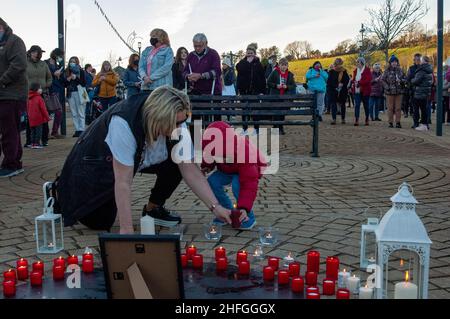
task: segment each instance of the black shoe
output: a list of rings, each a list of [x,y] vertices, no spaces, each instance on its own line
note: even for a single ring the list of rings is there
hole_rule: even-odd
[[[43,142],[42,145],[44,147],[48,147],[49,145],[49,143],[47,142]]]
[[[389,123],[389,128],[394,128],[394,127],[393,123]]]
[[[396,126],[397,129],[401,129],[402,127],[400,123],[397,123]]]
[[[380,118],[376,118],[375,121],[382,122],[382,120]]]
[[[152,211],[148,211],[146,210],[146,206],[144,206],[142,216],[146,216],[147,215],[155,219],[155,225],[156,225],[169,228],[173,227],[179,224],[181,224],[181,218],[177,216],[172,215],[170,211],[161,206],[153,209]]]
[[[318,117],[319,121],[319,122],[323,122],[323,120],[322,116],[320,116]]]

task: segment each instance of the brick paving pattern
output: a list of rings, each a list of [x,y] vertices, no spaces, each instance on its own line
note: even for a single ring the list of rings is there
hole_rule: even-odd
[[[406,181],[414,187],[415,195],[420,202],[417,211],[424,223],[432,240],[429,298],[450,298],[450,132],[442,138],[436,138],[433,133],[420,133],[410,129],[387,129],[386,122],[373,124],[369,127],[354,127],[350,125],[331,127],[327,118],[321,126],[320,139],[320,158],[314,159],[308,156],[311,143],[311,130],[307,128],[287,128],[288,135],[281,139],[281,166],[278,175],[266,176],[261,182],[261,187],[255,207],[258,226],[274,226],[280,230],[280,240],[277,246],[265,251],[266,255],[284,257],[291,251],[302,263],[302,274],[305,270],[306,252],[312,249],[318,250],[323,257],[337,255],[343,266],[359,273],[360,228],[369,216],[363,211],[370,206],[379,207],[384,214],[390,207],[390,198],[402,182]],[[15,266],[15,261],[20,257],[48,262],[56,256],[36,255],[34,236],[34,218],[42,212],[42,183],[53,180],[60,169],[75,140],[68,138],[64,140],[51,141],[50,147],[42,151],[28,150],[24,151],[25,174],[8,180],[0,180],[0,272]],[[207,241],[203,236],[202,225],[211,221],[212,216],[208,210],[187,188],[183,182],[167,206],[181,214],[186,228],[182,246],[194,243],[205,256],[207,261],[212,261],[214,247],[221,245],[227,248],[230,260],[234,262],[236,252],[241,249],[247,249],[258,240],[257,230],[249,232],[235,231],[228,227],[223,228],[223,237],[220,243]],[[81,254],[86,246],[93,247],[99,264],[97,233],[79,225],[65,229],[65,254]],[[140,212],[147,200],[155,179],[150,176],[137,176],[133,188],[133,209],[135,226],[139,225]],[[404,127],[409,126],[410,119],[404,121]],[[318,280],[325,277],[323,272]]]

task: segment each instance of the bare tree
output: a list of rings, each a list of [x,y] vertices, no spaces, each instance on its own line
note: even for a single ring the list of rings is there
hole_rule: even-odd
[[[116,63],[117,59],[117,54],[111,50],[108,55],[107,61],[109,61],[113,67]]]
[[[313,50],[313,48],[311,43],[307,41],[300,41],[300,48],[306,58],[309,59]]]
[[[273,46],[269,48],[263,48],[259,50],[259,53],[261,57],[261,60],[266,60],[272,56],[275,55],[279,60],[281,57],[280,49],[276,46]]]
[[[383,51],[385,55],[386,63],[389,59],[389,49],[393,41],[406,32],[411,26],[428,14],[429,9],[425,4],[424,0],[403,0],[399,7],[396,0],[385,0],[378,9],[367,9],[370,16],[370,22],[368,23],[370,31],[374,33],[379,43],[378,42],[379,49]]]
[[[303,51],[302,53],[301,42],[299,41],[295,41],[293,42],[288,44],[285,49],[284,52],[285,56],[289,56],[290,57],[294,60],[300,60],[302,56]]]

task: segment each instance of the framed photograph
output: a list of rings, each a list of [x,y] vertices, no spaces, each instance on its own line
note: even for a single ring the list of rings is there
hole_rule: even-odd
[[[179,236],[168,235],[157,236],[102,234],[99,238],[108,299],[185,299],[184,293],[183,276],[180,255],[180,245]]]

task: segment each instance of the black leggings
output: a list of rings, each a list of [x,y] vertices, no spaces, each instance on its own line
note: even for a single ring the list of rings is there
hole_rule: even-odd
[[[180,171],[178,165],[173,162],[170,155],[171,151],[169,148],[169,159],[160,164],[152,166],[142,171],[145,174],[156,174],[157,176],[156,182],[153,189],[151,190],[150,201],[154,204],[161,206],[170,198],[182,181],[182,176]],[[105,231],[110,232],[115,222],[117,215],[117,207],[115,201],[109,201],[85,217],[78,221],[92,230]]]

